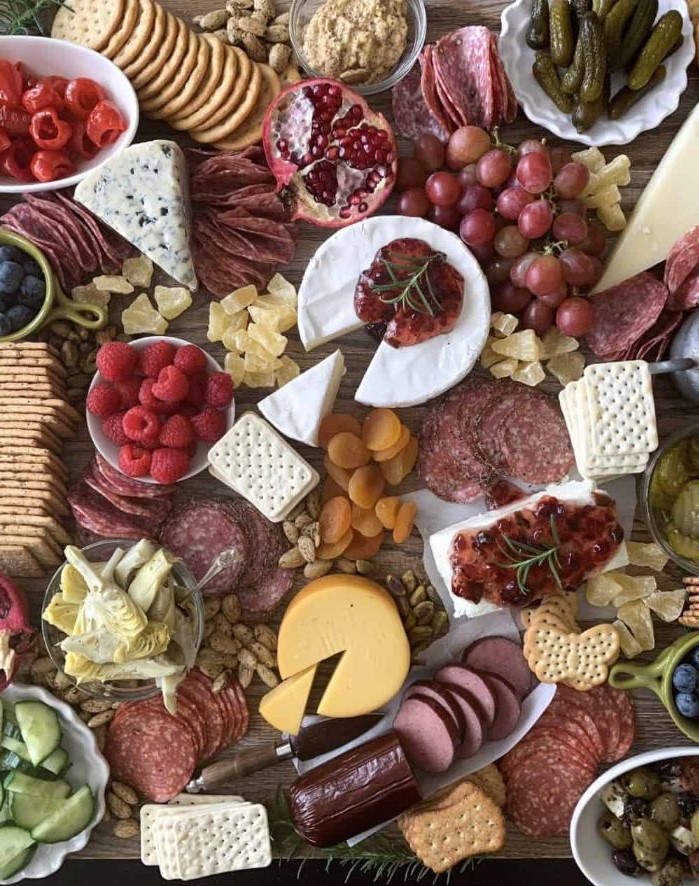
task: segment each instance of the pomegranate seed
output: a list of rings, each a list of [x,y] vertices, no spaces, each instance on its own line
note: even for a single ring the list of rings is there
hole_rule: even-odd
[[[308,165],[312,162],[314,158],[312,152],[308,152],[303,156],[302,161],[302,165],[304,166]]]
[[[337,159],[339,154],[339,149],[335,146],[331,146],[326,152],[326,156],[328,160],[333,161]]]
[[[367,211],[368,210],[368,206],[369,205],[364,202],[359,204],[358,209],[362,213]]]

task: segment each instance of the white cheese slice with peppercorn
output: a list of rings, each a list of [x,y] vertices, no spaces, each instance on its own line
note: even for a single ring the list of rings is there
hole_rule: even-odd
[[[345,363],[342,351],[338,350],[262,400],[257,404],[260,411],[273,426],[287,437],[305,443],[310,446],[317,446],[319,426],[323,418],[332,411],[342,378],[345,372]]]
[[[523,509],[532,507],[545,496],[554,496],[559,500],[566,503],[584,505],[593,503],[594,484],[588,481],[572,481],[561,485],[552,484],[540,492],[501,508],[489,511],[448,527],[430,536],[429,545],[440,576],[449,592],[453,602],[455,616],[475,617],[503,609],[486,599],[476,603],[453,594],[452,589],[453,569],[450,560],[453,539],[460,531],[488,530],[504,517]],[[600,572],[620,568],[628,564],[626,545],[622,542],[615,554]]]
[[[130,146],[87,176],[77,185],[74,197],[102,221],[127,240],[177,282],[193,291],[198,286],[190,246],[191,218],[187,167],[183,152],[174,141],[156,140]]]
[[[380,248],[397,239],[413,238],[425,241],[436,251],[444,253],[447,261],[464,277],[464,295],[462,307],[455,326],[451,331],[415,345],[395,348],[382,340],[355,394],[355,399],[364,404],[379,407],[407,407],[426,402],[454,386],[471,371],[485,345],[490,325],[490,301],[488,284],[477,260],[456,235],[424,219],[398,216],[378,216],[340,230],[320,246],[308,266],[298,293],[300,337],[307,351],[364,327],[354,310],[354,294],[361,272],[370,266]]]

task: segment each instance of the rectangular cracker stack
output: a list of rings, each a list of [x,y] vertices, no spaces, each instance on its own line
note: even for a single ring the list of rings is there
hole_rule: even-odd
[[[63,546],[71,541],[63,523],[70,512],[67,502],[68,472],[61,459],[64,441],[73,437],[81,415],[66,401],[66,371],[55,350],[45,343],[35,342],[0,343],[0,570],[13,576],[40,577],[61,564]]]

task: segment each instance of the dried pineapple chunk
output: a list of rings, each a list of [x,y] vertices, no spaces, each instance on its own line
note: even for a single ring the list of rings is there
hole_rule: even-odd
[[[250,338],[262,345],[265,349],[275,356],[280,356],[285,350],[288,340],[286,337],[258,323],[253,323],[248,326],[247,332]]]
[[[611,625],[616,629],[619,636],[621,648],[622,652],[627,659],[632,659],[642,652],[641,646],[627,627],[621,620],[615,620]]]
[[[548,371],[564,386],[570,383],[578,380],[582,377],[585,365],[585,358],[583,354],[578,351],[569,353],[561,354],[551,358],[546,364]]]
[[[85,285],[81,285],[74,287],[71,291],[72,300],[77,303],[108,306],[111,300],[111,292],[104,290],[98,290],[93,283]]]
[[[480,362],[482,367],[488,369],[494,364],[502,360],[502,355],[492,350],[492,343],[495,339],[492,337],[488,337],[486,343],[480,356]]]
[[[540,361],[528,361],[521,364],[511,375],[512,380],[533,387],[544,381],[545,377],[545,373]]]
[[[230,319],[230,323],[224,333],[222,338],[222,342],[225,348],[230,351],[236,350],[235,340],[234,337],[237,332],[246,330],[248,322],[248,315],[247,311],[243,310],[234,315]]]
[[[498,311],[491,315],[491,327],[506,336],[511,335],[516,329],[519,323],[519,319],[516,316]]]
[[[150,288],[154,269],[153,263],[147,256],[141,255],[135,258],[128,258],[124,260],[122,267],[122,276],[135,287],[142,288]]]
[[[168,320],[174,319],[180,315],[190,307],[192,303],[192,295],[190,290],[184,287],[167,287],[159,285],[154,288],[154,297],[159,311],[163,317]]]
[[[532,329],[516,332],[504,339],[494,340],[491,346],[494,351],[506,357],[512,357],[525,362],[539,361],[541,354],[541,342]]]
[[[654,593],[647,597],[645,601],[648,607],[659,616],[660,619],[666,622],[671,622],[677,620],[682,613],[684,607],[686,595],[685,589],[679,589],[674,591],[659,591]]]
[[[229,317],[220,302],[211,301],[209,308],[209,321],[207,333],[207,339],[211,342],[216,342],[221,341],[229,323]]]
[[[128,280],[120,276],[104,275],[100,275],[93,278],[92,283],[95,288],[100,291],[105,291],[114,294],[132,294],[134,291],[134,286]]]
[[[554,326],[547,331],[542,340],[541,349],[541,359],[547,359],[579,350],[579,342],[574,338],[564,335]]]
[[[621,202],[621,194],[617,185],[610,185],[603,188],[598,188],[591,194],[584,198],[584,202],[588,209],[598,209],[601,207],[608,207]]]
[[[493,377],[500,379],[505,378],[509,378],[517,369],[519,365],[519,361],[515,358],[512,357],[500,360],[489,367],[489,370]]]
[[[277,297],[295,309],[297,308],[297,293],[296,288],[279,273],[276,273],[270,280],[267,286],[267,292],[272,295]]]
[[[618,618],[626,624],[643,651],[650,651],[654,649],[655,645],[654,631],[651,613],[644,600],[635,600],[620,607],[617,612]]]
[[[623,154],[616,157],[602,168],[594,171],[598,177],[597,185],[598,189],[612,185],[625,186],[629,184],[631,179],[630,174],[631,161],[628,156]]]
[[[124,331],[127,335],[146,333],[161,335],[167,331],[168,323],[152,306],[147,296],[144,292],[136,298],[129,307],[122,312],[121,320]]]
[[[627,222],[623,211],[619,202],[609,206],[601,206],[597,209],[596,214],[599,220],[605,227],[609,231],[615,232],[623,230],[626,226]]]
[[[224,359],[224,369],[231,377],[236,388],[240,387],[243,381],[244,373],[244,360],[240,355],[228,352]]]
[[[594,606],[605,606],[610,605],[615,597],[622,592],[623,588],[622,584],[618,580],[620,573],[615,571],[611,571],[588,579],[586,589],[586,598],[587,602]]]
[[[281,363],[279,359],[267,353],[265,356],[261,356],[251,351],[246,351],[244,358],[244,367],[246,372],[262,372],[275,371],[281,367]]]
[[[646,598],[656,591],[657,585],[655,578],[651,576],[640,576],[620,575],[616,577],[623,590],[613,598],[613,605],[620,608],[627,603]]]
[[[299,365],[293,360],[284,354],[280,359],[281,366],[277,369],[275,374],[278,387],[282,387],[283,385],[297,377],[301,371]]]
[[[263,372],[245,372],[243,378],[243,384],[251,388],[261,388],[274,387],[275,383],[275,373],[272,371],[267,371]]]
[[[668,556],[659,545],[654,542],[650,543],[643,543],[631,541],[626,541],[626,547],[630,565],[642,567],[646,567],[658,572],[662,572],[668,561]]]
[[[252,284],[246,286],[233,291],[221,300],[221,304],[226,313],[233,315],[254,303],[258,298],[258,293],[256,287]]]

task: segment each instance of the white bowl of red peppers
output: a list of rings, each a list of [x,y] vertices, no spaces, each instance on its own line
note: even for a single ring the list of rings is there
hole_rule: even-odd
[[[109,59],[94,51],[65,41],[29,36],[0,36],[0,193],[24,193],[73,187],[87,174],[132,143],[139,121],[138,99],[128,79]]]

